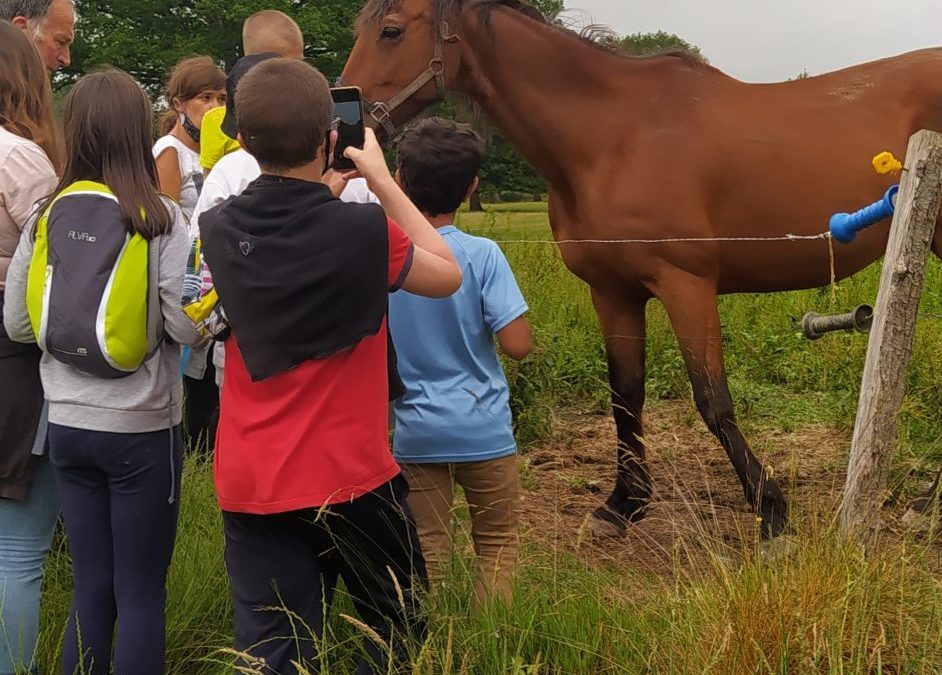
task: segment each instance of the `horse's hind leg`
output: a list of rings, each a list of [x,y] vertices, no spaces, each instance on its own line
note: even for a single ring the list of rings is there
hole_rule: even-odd
[[[697,407],[709,429],[722,444],[736,471],[748,502],[755,507],[760,518],[763,537],[777,536],[784,530],[787,517],[787,503],[777,483],[759,460],[755,457],[737,424],[724,366],[721,328],[715,286],[712,281],[685,274],[674,278],[657,291],[666,308],[681,347],[691,382]]]
[[[615,487],[605,504],[594,512],[591,527],[597,533],[607,535],[619,535],[624,533],[627,522],[640,520],[651,497],[651,482],[645,462],[645,450],[643,438],[642,413],[645,396],[645,307],[647,299],[614,301],[593,290],[593,299],[605,339],[608,360],[612,402],[618,438],[617,455],[617,473]]]

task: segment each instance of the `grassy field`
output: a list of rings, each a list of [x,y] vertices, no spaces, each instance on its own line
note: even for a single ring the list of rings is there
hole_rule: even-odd
[[[415,673],[533,674],[544,673],[942,673],[942,586],[937,575],[938,553],[925,542],[903,538],[869,558],[840,543],[827,519],[795,516],[797,547],[775,563],[750,549],[734,564],[707,548],[699,566],[678,565],[663,576],[633,571],[631,561],[599,563],[536,541],[526,542],[517,601],[512,611],[495,606],[473,617],[468,610],[471,574],[466,557],[457,555],[452,585],[430,599],[433,635],[417,658]],[[747,435],[767,428],[796,431],[813,424],[846,429],[852,425],[866,346],[862,336],[834,335],[812,344],[799,335],[798,322],[805,311],[845,311],[862,302],[874,303],[879,270],[871,269],[833,290],[724,298],[721,307],[731,388]],[[525,363],[508,365],[519,437],[526,453],[566,432],[555,420],[569,409],[604,411],[609,403],[601,339],[585,286],[566,272],[553,245],[508,243],[514,240],[550,240],[544,205],[502,205],[482,214],[461,214],[461,227],[501,241],[530,304],[537,349]],[[208,464],[190,460],[186,468],[178,543],[171,572],[168,623],[169,673],[185,675],[232,672],[224,649],[230,644],[231,620],[222,554],[221,526]],[[942,320],[939,265],[932,262],[904,410],[892,487],[899,497],[913,491],[942,460],[938,418],[942,403]],[[691,395],[682,360],[661,307],[650,303],[648,343],[648,399],[686,399]],[[67,554],[61,539],[48,565],[39,663],[52,671],[66,613],[70,581]],[[360,633],[335,612],[324,652],[323,672],[346,673]],[[813,513],[815,505],[796,505],[796,514]]]

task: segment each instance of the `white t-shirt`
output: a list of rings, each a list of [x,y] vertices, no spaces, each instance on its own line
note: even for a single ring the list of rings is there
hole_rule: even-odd
[[[242,193],[249,184],[261,175],[261,169],[252,155],[243,149],[226,155],[215,165],[206,179],[192,218],[193,223],[197,230],[199,215],[231,197]],[[340,198],[345,202],[358,203],[379,203],[378,198],[369,190],[365,179],[356,179],[349,182]]]
[[[249,184],[261,175],[261,170],[256,160],[246,150],[242,149],[225,156],[215,165],[206,179],[191,220],[192,227],[198,235],[199,216],[232,196],[241,194]],[[360,178],[349,181],[339,199],[351,203],[379,203],[378,199],[369,189],[365,179]],[[213,364],[216,369],[216,382],[221,388],[224,368],[224,347],[222,343],[216,343],[213,358]]]
[[[156,160],[162,153],[171,148],[176,149],[181,180],[181,189],[179,205],[188,222],[192,221],[203,182],[203,173],[199,160],[199,153],[192,150],[173,135],[165,135],[157,140],[153,147],[153,155]],[[191,237],[195,231],[191,223],[190,228]]]

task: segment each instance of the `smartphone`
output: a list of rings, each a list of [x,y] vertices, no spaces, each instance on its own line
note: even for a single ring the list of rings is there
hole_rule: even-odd
[[[363,148],[365,142],[364,127],[364,117],[361,90],[357,87],[341,87],[331,89],[334,105],[334,113],[337,126],[338,136],[332,168],[342,171],[355,170],[355,164],[344,156],[344,151],[349,147]]]

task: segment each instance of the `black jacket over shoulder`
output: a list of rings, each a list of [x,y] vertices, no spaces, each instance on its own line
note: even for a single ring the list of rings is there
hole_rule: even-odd
[[[388,305],[389,240],[386,213],[377,205],[347,204],[335,198],[324,184],[264,175],[239,194],[200,216],[200,228],[203,251],[251,379],[257,382],[292,369],[307,360],[324,358],[353,347],[382,328]],[[399,381],[392,366],[390,384]],[[390,365],[396,358],[390,351]]]

